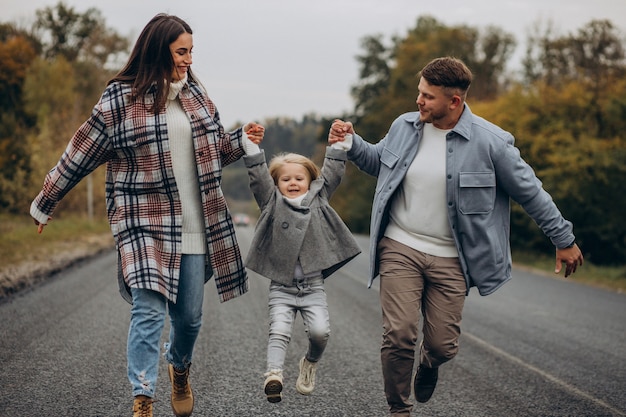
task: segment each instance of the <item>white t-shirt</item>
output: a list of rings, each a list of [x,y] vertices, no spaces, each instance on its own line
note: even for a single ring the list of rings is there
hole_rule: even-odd
[[[458,257],[458,252],[455,245],[447,215],[446,182],[446,135],[449,131],[436,128],[430,123],[426,123],[418,152],[408,170],[402,183],[396,193],[391,204],[389,224],[384,235],[419,251],[435,256],[444,257]]]

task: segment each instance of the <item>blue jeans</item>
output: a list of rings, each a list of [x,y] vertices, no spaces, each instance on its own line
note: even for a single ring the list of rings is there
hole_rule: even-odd
[[[324,351],[330,334],[329,312],[322,276],[318,278],[309,279],[297,286],[287,286],[271,282],[269,294],[269,311],[270,323],[267,356],[267,370],[276,369],[282,370],[288,345],[291,339],[292,329],[296,314],[299,311],[303,319],[304,326],[309,340],[309,345],[305,358],[311,362],[319,362]]]
[[[175,304],[169,301],[161,294],[155,291],[146,289],[130,288],[133,300],[127,347],[128,377],[133,389],[133,396],[144,395],[153,398],[157,379],[159,359],[159,344],[165,322],[165,313],[169,311],[171,327],[170,326],[169,342],[165,344],[165,359],[177,369],[186,369],[191,363],[193,350],[201,325],[205,275],[205,255],[182,255],[177,301]]]

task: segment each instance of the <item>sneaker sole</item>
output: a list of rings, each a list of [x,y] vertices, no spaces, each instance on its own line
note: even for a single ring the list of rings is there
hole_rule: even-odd
[[[282,391],[283,387],[281,383],[277,381],[271,381],[266,385],[264,390],[268,401],[272,403],[276,403],[282,401]]]

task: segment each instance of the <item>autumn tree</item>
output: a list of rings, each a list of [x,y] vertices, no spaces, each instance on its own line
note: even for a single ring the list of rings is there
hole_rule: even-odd
[[[23,97],[29,114],[36,119],[36,129],[29,134],[27,142],[31,150],[31,166],[30,187],[26,190],[26,198],[31,199],[41,183],[44,174],[55,164],[73,133],[89,115],[107,81],[113,75],[113,69],[107,69],[114,65],[118,57],[128,49],[129,41],[107,27],[100,12],[92,7],[82,14],[60,2],[54,7],[48,7],[37,11],[33,32],[41,42],[41,56],[31,65],[24,83]],[[59,212],[91,212],[91,195],[87,191],[93,182],[98,183],[92,188],[98,191],[98,201],[104,201],[104,173],[100,170],[76,187],[63,202],[64,209]],[[104,206],[100,204],[100,213],[104,215]]]
[[[473,106],[474,111],[513,133],[523,157],[531,164],[565,216],[574,223],[578,242],[587,258],[597,264],[626,264],[626,231],[621,212],[626,205],[623,181],[626,176],[626,89],[624,49],[621,34],[607,21],[592,21],[577,32],[564,36],[547,29],[525,56],[525,81],[496,100]],[[552,246],[519,207],[514,206],[512,218],[512,238],[515,247],[529,250],[546,250]]]
[[[528,38],[526,55],[524,59],[524,80],[529,84],[540,82],[555,88],[561,88],[572,82],[582,83],[591,94],[588,98],[588,108],[593,115],[591,126],[586,124],[586,130],[592,129],[600,137],[617,133],[606,129],[611,129],[611,124],[604,122],[601,103],[606,92],[613,84],[626,76],[624,36],[609,20],[592,20],[576,32],[565,35],[557,35],[549,24]]]
[[[22,98],[23,86],[28,68],[37,56],[38,44],[34,38],[25,30],[10,24],[0,24],[0,208],[4,210],[17,211],[23,208],[23,201],[20,197],[25,186],[30,165],[29,154],[26,144],[26,132],[34,125],[34,119],[25,112]]]

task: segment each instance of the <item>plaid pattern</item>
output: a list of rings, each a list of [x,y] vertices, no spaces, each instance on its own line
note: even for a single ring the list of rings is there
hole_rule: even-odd
[[[104,91],[91,116],[75,133],[58,163],[46,176],[43,188],[33,203],[40,211],[50,215],[67,192],[97,167],[106,163],[106,202],[109,221],[119,254],[119,269],[120,288],[125,299],[129,300],[128,287],[152,289],[161,293],[174,303],[177,296],[182,244],[182,211],[172,167],[165,112],[155,115],[147,110],[153,98],[149,93],[145,103],[129,101],[130,85],[121,83],[112,83]],[[222,168],[240,158],[245,153],[242,143],[242,129],[225,134],[214,105],[199,85],[189,82],[178,95],[191,123],[207,238],[207,253],[221,302],[243,295],[248,289],[247,278],[231,218],[221,188]]]

